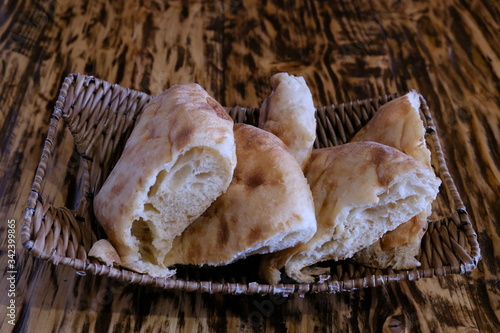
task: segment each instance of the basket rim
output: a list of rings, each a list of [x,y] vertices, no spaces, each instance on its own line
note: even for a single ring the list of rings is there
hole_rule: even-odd
[[[123,89],[128,92],[134,92],[143,97],[150,95],[101,80],[92,76],[76,73],[72,73],[65,78],[62,84],[50,118],[49,128],[44,143],[39,163],[36,170],[30,192],[27,201],[21,229],[21,239],[23,246],[31,255],[48,261],[56,265],[61,264],[73,267],[80,276],[89,273],[96,275],[103,275],[115,278],[125,282],[150,285],[169,290],[198,291],[212,293],[241,294],[277,294],[286,295],[296,293],[301,295],[309,293],[333,293],[383,285],[393,281],[412,280],[454,274],[463,274],[476,268],[481,257],[481,253],[477,239],[477,235],[470,221],[469,216],[448,169],[436,127],[426,101],[421,94],[421,110],[425,117],[427,134],[432,138],[439,165],[442,180],[449,188],[455,208],[450,215],[455,215],[461,222],[460,228],[465,232],[470,251],[471,263],[463,263],[458,267],[444,266],[436,268],[404,270],[394,271],[394,274],[374,275],[368,277],[340,281],[336,280],[306,284],[299,283],[270,285],[256,282],[238,283],[184,280],[175,278],[154,278],[146,274],[137,273],[120,267],[110,267],[60,255],[55,250],[49,254],[34,248],[34,242],[31,238],[31,228],[34,218],[41,214],[49,203],[43,201],[40,191],[45,180],[46,167],[52,157],[52,149],[55,144],[58,125],[61,118],[66,118],[62,111],[71,85],[81,85],[87,83],[99,81],[110,85],[111,89]],[[369,103],[382,98],[395,98],[405,93],[396,93],[331,105],[316,108],[342,108],[347,105]],[[259,109],[235,106],[225,109],[254,110]]]

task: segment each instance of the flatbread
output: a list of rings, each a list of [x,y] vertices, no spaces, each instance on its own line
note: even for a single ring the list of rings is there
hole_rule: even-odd
[[[284,144],[274,135],[251,125],[235,124],[234,131],[238,163],[234,172],[234,177],[226,192],[219,197],[206,212],[186,229],[181,236],[176,238],[172,249],[165,258],[165,265],[184,264],[217,266],[228,264],[251,255],[278,251],[309,240],[316,231],[316,222],[311,192],[300,166]]]
[[[264,257],[261,263],[260,275],[270,283],[278,283],[280,279],[280,270],[283,266],[288,276],[302,283],[314,283],[314,277],[308,273],[308,266],[327,260],[341,260],[351,258],[355,253],[372,244],[384,234],[422,212],[436,196],[439,183],[430,168],[396,149],[391,147],[373,142],[356,142],[328,148],[313,150],[310,162],[305,171],[313,195],[316,217],[318,225],[316,234],[308,242]]]
[[[413,157],[431,168],[430,158],[431,154],[425,143],[425,129],[420,116],[420,96],[416,91],[412,90],[404,96],[394,99],[381,107],[367,125],[360,130],[350,142],[367,141],[373,141],[391,146]],[[427,210],[419,214],[406,223],[385,235],[378,241],[369,247],[361,251],[354,256],[355,260],[363,264],[379,268],[410,269],[420,266],[420,262],[415,258],[420,254],[421,240],[427,229],[427,218],[431,211],[430,203]]]
[[[315,109],[311,92],[303,77],[290,75],[286,73],[279,73],[272,76],[270,80],[273,90],[263,103],[260,109],[259,123],[259,127],[274,134],[280,138],[290,150],[298,161],[302,168],[305,168],[310,157],[314,142],[316,138],[316,126]]]
[[[226,190],[231,181],[236,163],[236,157],[233,130],[233,122],[222,106],[197,84],[185,84],[174,86],[153,99],[144,109],[133,130],[116,165],[94,199],[93,206],[96,217],[119,255],[123,266],[135,271],[153,276],[169,277],[176,273],[170,269],[163,262],[166,255],[171,249],[174,238],[178,236],[198,217]]]

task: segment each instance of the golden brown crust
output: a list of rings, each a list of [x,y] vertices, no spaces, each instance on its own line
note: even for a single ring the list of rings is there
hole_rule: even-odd
[[[420,96],[416,91],[412,91],[407,94],[391,101],[380,107],[373,117],[349,142],[366,141],[372,141],[384,144],[395,148],[401,151],[427,165],[430,166],[430,152],[426,146],[425,139],[425,130],[419,112],[420,100]]]
[[[402,246],[405,246],[413,242],[415,237],[421,239],[427,228],[428,223],[426,217],[426,212],[422,212],[424,213],[419,214],[413,218],[409,221],[404,223],[394,230],[385,234],[380,240],[380,247],[383,252],[391,251],[395,248]]]

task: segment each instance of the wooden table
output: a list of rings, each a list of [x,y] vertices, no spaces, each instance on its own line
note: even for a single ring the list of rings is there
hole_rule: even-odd
[[[0,332],[85,332],[100,331],[182,332],[263,331],[320,332],[343,331],[362,332],[498,332],[500,328],[500,147],[500,5],[494,0],[472,1],[449,0],[429,2],[352,0],[348,1],[226,1],[144,1],[142,6],[134,1],[4,1],[0,6],[0,172],[1,287]],[[371,97],[415,88],[423,94],[433,112],[450,170],[478,235],[483,257],[477,269],[467,274],[393,283],[380,287],[335,294],[291,295],[287,298],[210,294],[166,291],[147,286],[127,285],[106,277],[78,276],[72,268],[53,265],[27,254],[19,239],[22,218],[52,110],[63,78],[73,72],[90,74],[102,79],[151,94],[157,94],[175,83],[198,82],[222,104],[258,107],[269,92],[269,76],[280,71],[305,76],[318,106]],[[9,294],[11,283],[7,255],[9,230],[17,236],[15,297]],[[13,299],[15,303],[14,318],[8,307]]]

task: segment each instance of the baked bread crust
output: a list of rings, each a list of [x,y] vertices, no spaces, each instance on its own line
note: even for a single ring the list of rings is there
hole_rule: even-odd
[[[206,212],[188,227],[174,242],[174,246],[165,259],[166,265],[181,264],[206,265],[217,266],[227,264],[254,254],[261,254],[281,250],[309,240],[317,230],[311,191],[304,175],[297,161],[280,139],[270,133],[253,126],[242,124],[234,124],[234,133],[236,145],[237,163],[233,179],[226,192],[217,199]]]
[[[416,159],[422,163],[430,167],[431,154],[429,150],[426,146],[425,137],[425,129],[419,112],[420,106],[420,96],[414,89],[405,95],[395,99],[381,106],[370,120],[349,142],[368,141],[372,141],[384,144],[395,148]]]
[[[94,210],[95,214],[121,259],[121,265],[137,272],[166,277],[174,274],[175,270],[168,269],[163,263],[164,257],[171,249],[173,239],[206,210],[217,197],[229,186],[236,163],[233,122],[222,106],[197,84],[183,84],[174,86],[153,99],[145,108],[136,123],[119,160],[102,187],[94,198]]]

